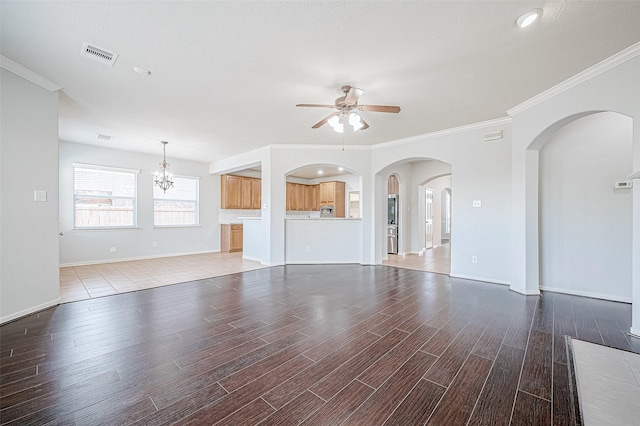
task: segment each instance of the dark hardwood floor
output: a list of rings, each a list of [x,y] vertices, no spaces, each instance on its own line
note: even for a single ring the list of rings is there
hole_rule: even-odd
[[[570,425],[571,403],[564,335],[640,353],[638,342],[629,339],[631,305],[551,293],[526,297],[509,291],[507,287],[450,278],[444,275],[380,266],[335,265],[299,266],[272,268],[60,305],[0,327],[0,424],[80,425],[115,424],[333,425],[489,425]]]

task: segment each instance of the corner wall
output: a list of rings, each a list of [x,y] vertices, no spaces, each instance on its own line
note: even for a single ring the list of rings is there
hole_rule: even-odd
[[[0,157],[1,215],[0,249],[1,253],[0,290],[0,324],[57,304],[59,300],[58,244],[58,93],[47,90],[4,69],[0,69],[1,91],[0,115],[1,139]],[[46,191],[46,202],[34,202],[34,190]]]

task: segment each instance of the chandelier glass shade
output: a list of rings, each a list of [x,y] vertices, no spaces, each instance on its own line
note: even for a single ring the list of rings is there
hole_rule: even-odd
[[[166,162],[166,145],[169,143],[166,141],[162,141],[163,147],[163,161],[159,163],[162,168],[154,173],[154,184],[160,188],[165,192],[174,186],[173,175],[169,171],[169,163]]]
[[[335,116],[328,120],[328,124],[332,127],[335,132],[342,133],[344,132],[344,115],[340,113],[340,116]],[[355,113],[350,113],[348,116],[348,121],[349,125],[353,127],[354,132],[360,130],[363,126],[360,116]]]

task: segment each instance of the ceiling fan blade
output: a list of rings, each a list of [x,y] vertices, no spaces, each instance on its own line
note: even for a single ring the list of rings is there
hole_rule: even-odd
[[[328,120],[335,116],[337,116],[341,113],[339,112],[335,112],[326,117],[324,119],[317,123],[313,126],[311,127],[315,129],[320,127],[328,122]]]
[[[367,122],[363,119],[362,118],[361,116],[360,119],[360,120],[363,125],[359,130],[364,130],[368,128],[369,128],[369,126]]]
[[[349,105],[355,105],[357,102],[359,98],[364,92],[362,89],[351,87],[347,93],[345,99],[345,103]]]
[[[328,108],[335,108],[335,105],[314,104],[313,104],[297,104],[296,107],[311,107]]]
[[[399,106],[395,106],[375,105],[361,105],[357,108],[362,111],[382,112],[389,113],[397,113],[401,110]]]

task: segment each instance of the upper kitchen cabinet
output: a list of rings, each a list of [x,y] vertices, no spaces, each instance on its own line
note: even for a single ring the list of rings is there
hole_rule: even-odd
[[[396,175],[393,174],[389,176],[388,183],[388,194],[393,195],[391,194],[395,195],[399,194],[399,182]]]
[[[319,185],[310,185],[287,182],[286,185],[286,210],[291,211],[318,211],[319,209],[318,199],[319,189]]]
[[[221,175],[221,209],[260,209],[261,201],[261,179],[241,176],[229,175]]]
[[[320,206],[333,206],[334,217],[345,217],[345,182],[339,181],[331,181],[329,182],[323,182],[319,184]]]

